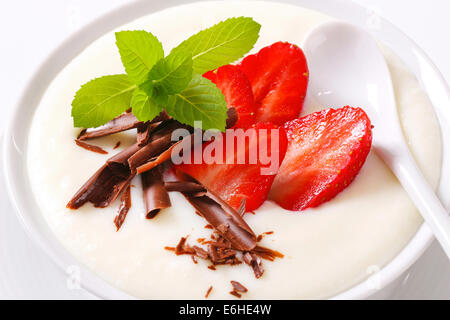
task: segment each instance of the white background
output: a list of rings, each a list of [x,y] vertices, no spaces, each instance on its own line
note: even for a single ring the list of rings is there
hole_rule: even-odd
[[[24,85],[41,60],[65,38],[71,33],[104,13],[131,1],[125,0],[0,0],[0,93],[1,101],[0,134]],[[67,277],[49,261],[45,255],[27,238],[8,203],[2,201],[0,206],[0,299],[11,298],[72,299],[89,298],[87,294],[79,290],[68,290],[66,285]],[[413,39],[431,58],[449,82],[450,78],[450,45],[449,41],[450,23],[450,0],[354,0],[370,8],[393,23]],[[396,294],[395,298],[441,298],[450,299],[450,265],[438,246],[434,244],[412,270],[408,280]],[[4,199],[5,189],[0,178],[0,199]]]

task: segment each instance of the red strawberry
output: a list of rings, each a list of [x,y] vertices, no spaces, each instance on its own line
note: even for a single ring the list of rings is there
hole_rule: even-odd
[[[270,192],[269,198],[287,210],[301,210],[311,207],[315,207],[334,197],[351,183],[359,172],[371,148],[372,136],[370,119],[362,109],[347,106],[336,110],[332,109],[323,110],[286,123],[285,128],[288,140],[288,149],[284,160]]]
[[[271,122],[275,124],[282,125],[287,121],[298,117],[302,108],[307,89],[308,79],[308,71],[307,62],[302,50],[298,46],[285,42],[278,42],[262,49],[256,54],[247,56],[240,64],[240,67],[245,74],[252,85],[253,93],[257,108],[256,117],[256,122]]]
[[[224,200],[231,206],[238,210],[241,203],[242,199],[246,199],[246,211],[252,211],[256,209],[266,200],[277,170],[283,159],[286,151],[287,141],[285,133],[283,129],[268,123],[260,123],[254,126],[256,127],[245,130],[246,135],[253,132],[254,136],[245,140],[245,145],[241,145],[235,137],[224,134],[213,142],[219,146],[223,147],[223,162],[207,164],[204,162],[200,164],[185,164],[177,165],[176,169],[193,177]],[[267,146],[269,158],[272,154],[271,150],[272,143],[277,143],[274,148],[273,159],[278,162],[274,171],[261,173],[261,168],[267,168],[271,165],[260,157],[261,150],[265,150],[260,148]],[[224,148],[233,137],[235,147],[229,152]],[[257,161],[252,164],[249,160],[254,150],[257,155]],[[213,143],[204,143],[200,150],[205,156],[205,150]],[[271,133],[272,129],[278,133],[278,138]],[[238,164],[243,162],[238,159],[246,160],[243,164]]]
[[[228,108],[234,107],[238,114],[238,121],[233,128],[247,128],[255,123],[256,115],[256,107],[253,96],[252,88],[244,73],[237,66],[231,65],[227,65],[217,69],[217,70],[207,72],[203,76],[215,83],[224,95],[228,105]]]

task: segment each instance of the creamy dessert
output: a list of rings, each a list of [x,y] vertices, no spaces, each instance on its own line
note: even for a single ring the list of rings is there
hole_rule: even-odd
[[[136,140],[136,132],[123,132],[88,141],[105,150],[109,155],[87,151],[73,142],[81,130],[73,127],[71,105],[74,94],[86,81],[103,75],[125,73],[116,46],[113,31],[93,43],[68,65],[52,82],[36,111],[30,131],[27,156],[30,181],[43,216],[62,244],[82,263],[108,282],[130,294],[142,298],[203,298],[210,287],[209,298],[228,299],[232,288],[229,281],[235,281],[249,289],[241,298],[272,298],[281,299],[328,298],[363,280],[374,267],[383,267],[409,242],[423,221],[405,192],[381,160],[371,151],[363,167],[352,183],[335,197],[319,206],[297,212],[283,209],[273,201],[266,201],[253,213],[244,214],[244,219],[257,235],[267,233],[257,244],[281,252],[285,257],[264,264],[264,274],[257,279],[253,270],[244,263],[236,265],[219,265],[213,270],[208,268],[210,261],[199,259],[194,264],[190,255],[176,255],[165,247],[175,247],[184,236],[193,246],[198,238],[210,239],[212,229],[205,229],[206,222],[180,192],[170,192],[171,207],[162,210],[151,220],[146,219],[147,214],[142,195],[141,179],[135,178],[130,189],[132,205],[118,232],[113,224],[121,202],[116,201],[101,210],[88,203],[73,212],[65,206],[77,191],[111,156],[132,146]],[[200,3],[171,8],[139,19],[116,30],[147,30],[158,36],[167,52],[193,34],[229,17],[249,16],[261,24],[260,36],[252,53],[279,41],[287,41],[301,46],[305,34],[318,24],[332,19],[322,14],[299,7],[265,2],[229,2],[225,3]],[[431,184],[436,186],[439,179],[441,155],[440,131],[430,102],[416,79],[388,49],[383,49],[390,68],[402,125],[413,154]],[[309,98],[305,101],[300,117],[323,108]],[[198,17],[198,11],[209,13]]]

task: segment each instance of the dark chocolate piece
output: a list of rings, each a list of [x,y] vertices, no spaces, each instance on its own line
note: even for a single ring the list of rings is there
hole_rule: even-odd
[[[118,215],[114,218],[114,223],[117,229],[116,231],[118,231],[121,227],[125,219],[132,204],[131,201],[131,194],[130,185],[128,185],[128,186],[121,196],[121,203],[118,211]]]
[[[117,141],[117,142],[113,148],[114,150],[118,148],[121,144],[121,141]]]
[[[162,123],[163,122],[156,122],[154,123],[146,123],[145,125],[138,127],[137,134],[137,141],[139,146],[143,146],[145,145],[149,142],[151,135]]]
[[[164,187],[165,185],[166,190],[170,192],[173,191],[192,194],[193,193],[203,192],[207,190],[201,185],[197,183],[188,181],[167,181],[169,182],[165,182]]]
[[[213,286],[210,286],[207,291],[205,295],[205,299],[206,297],[207,299],[210,294],[213,288]]]
[[[121,192],[131,181],[135,174],[130,171],[127,160],[132,155],[140,148],[135,144],[107,160],[105,164],[83,185],[67,205],[68,208],[73,209],[77,209],[87,202],[93,203],[95,207],[107,207],[116,199]]]
[[[197,196],[187,193],[183,193],[187,199],[193,206],[215,229],[219,231],[224,238],[230,242],[233,248],[244,251],[251,251],[256,245],[256,235],[238,213],[237,211],[211,192],[209,190],[207,193]]]
[[[107,160],[107,164],[111,166],[116,166],[125,167],[129,168],[128,159],[141,149],[138,145],[139,144],[135,143],[124,150],[118,153],[109,159]]]
[[[245,214],[246,210],[246,198],[242,198],[240,206],[237,211],[240,216],[243,216]]]
[[[237,281],[233,281],[233,280],[229,282],[233,285],[234,291],[244,293],[248,291],[248,289],[240,283]]]
[[[89,144],[78,139],[75,139],[75,143],[79,146],[89,151],[95,152],[101,154],[108,154],[108,152],[101,148],[101,147],[90,144]]]
[[[261,261],[257,255],[253,253],[249,252],[245,252],[243,255],[243,259],[245,263],[249,265],[253,269],[255,277],[259,278],[263,275],[264,271]]]
[[[138,128],[145,125],[144,122],[139,121],[131,112],[127,110],[127,112],[120,115],[112,120],[101,126],[96,128],[90,128],[82,130],[79,135],[77,139],[84,140],[101,137],[112,134],[129,130],[134,128]],[[163,111],[149,123],[159,122],[170,119],[167,113]]]
[[[264,247],[260,246],[256,246],[251,252],[262,258],[267,260],[272,261],[276,259],[277,258],[282,258],[285,256],[284,255],[277,251]]]
[[[179,141],[172,144],[169,148],[162,152],[157,156],[149,159],[145,164],[143,164],[136,168],[137,173],[139,174],[146,171],[150,170],[159,165],[169,160],[171,157],[172,152],[174,148],[178,145],[182,144],[181,147],[184,151],[184,149],[190,147],[188,146],[193,144],[193,139],[189,138],[192,136],[188,136]]]
[[[234,290],[228,293],[230,293],[230,294],[237,297],[237,298],[241,298],[242,295],[240,294]]]
[[[155,168],[151,170],[146,172],[141,175],[142,181],[143,192],[144,202],[146,210],[146,218],[149,219],[153,218],[159,213],[161,209],[167,208],[171,206],[171,202],[167,191],[164,186],[161,175],[160,168]]]
[[[124,113],[114,119],[99,127],[95,128],[90,128],[82,130],[78,137],[79,140],[84,140],[101,137],[112,134],[124,131],[135,128],[136,128],[144,123],[140,122],[132,113]]]
[[[118,176],[106,163],[86,182],[68,203],[67,207],[71,209],[78,209],[87,202],[93,203],[95,207],[106,207],[116,199],[121,192],[129,183],[134,176],[130,174],[127,176],[124,175]]]
[[[238,114],[235,108],[234,107],[227,109],[227,117],[228,115],[226,122],[226,128],[231,128],[237,123],[238,119]]]
[[[182,237],[177,245],[174,250],[176,255],[190,254],[194,254],[195,252],[190,246],[186,244],[187,237]]]
[[[177,129],[185,127],[178,122],[173,120],[169,120],[161,124],[151,135],[148,143],[144,146],[129,159],[129,164],[133,171],[140,166],[147,162],[151,159],[160,155],[164,151],[168,149],[174,142],[172,140],[172,132]],[[140,173],[144,171],[139,171]]]

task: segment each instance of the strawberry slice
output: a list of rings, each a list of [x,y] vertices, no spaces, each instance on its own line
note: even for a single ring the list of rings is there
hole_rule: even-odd
[[[301,210],[311,207],[315,207],[333,198],[350,184],[359,172],[366,159],[371,147],[372,138],[371,125],[369,118],[362,109],[347,106],[339,109],[329,109],[317,112],[286,123],[285,128],[288,140],[288,147],[285,158],[273,184],[269,197],[285,209],[292,210]]]
[[[256,209],[266,200],[277,171],[284,157],[287,146],[287,141],[284,129],[269,123],[260,123],[245,131],[241,129],[235,130],[246,134],[245,143],[239,143],[239,139],[232,135],[223,133],[213,142],[204,143],[202,147],[191,155],[192,162],[200,151],[204,155],[208,154],[214,144],[223,150],[223,156],[219,157],[223,163],[213,163],[204,156],[201,164],[183,164],[175,166],[176,169],[193,177],[210,190],[218,195],[232,207],[238,209],[244,198],[246,202],[246,211],[252,211]],[[234,142],[234,148],[226,149],[232,138]],[[271,164],[262,157],[261,152],[272,160]],[[270,166],[274,170],[267,170]]]
[[[278,125],[283,125],[286,121],[294,119],[298,117],[301,111],[306,93],[309,75],[308,72],[307,62],[303,52],[298,46],[285,42],[276,42],[270,46],[263,48],[257,53],[246,57],[239,65],[241,69],[245,74],[252,85],[253,93],[257,108],[256,117],[256,122],[271,122]]]
[[[235,128],[248,128],[255,123],[256,115],[256,107],[251,86],[249,81],[239,67],[232,65],[226,65],[215,70],[207,72],[203,76],[215,83],[224,95],[229,108],[233,107],[236,109],[238,116],[238,120],[234,127]]]

